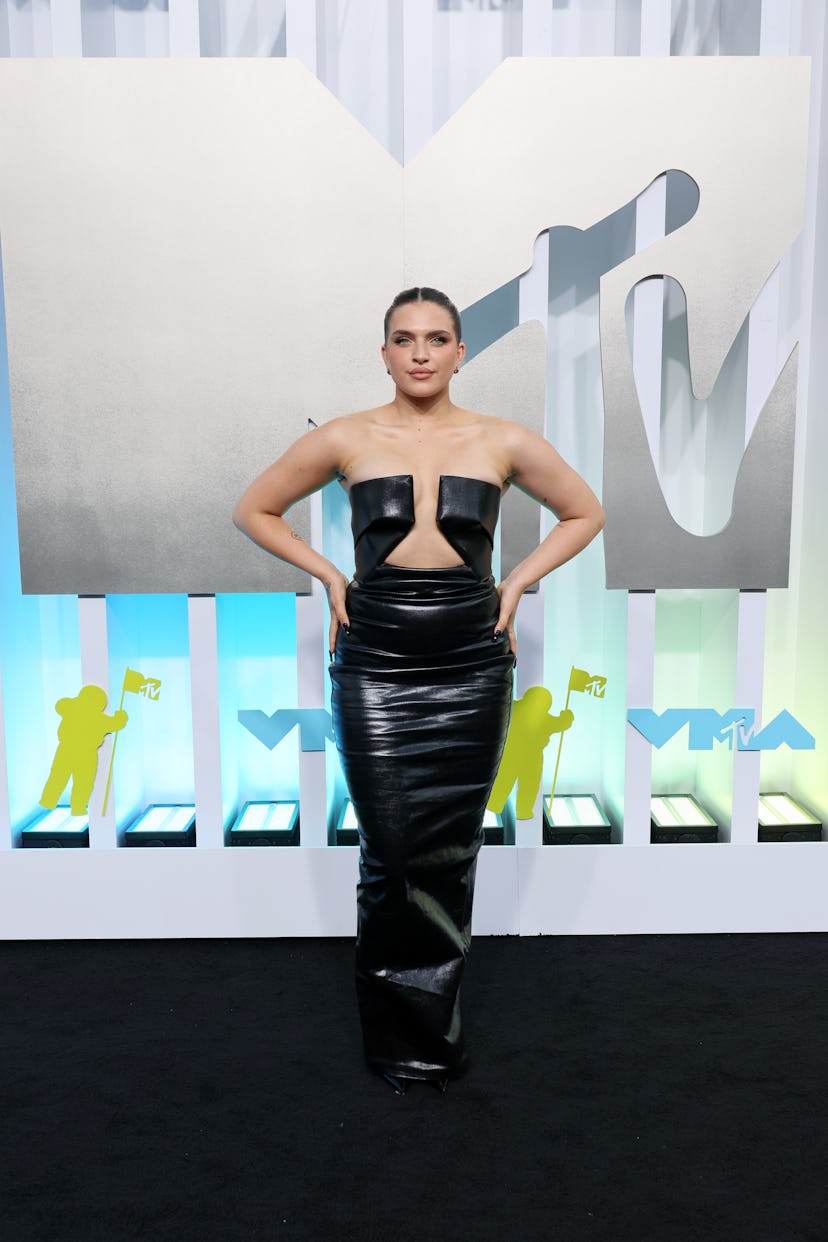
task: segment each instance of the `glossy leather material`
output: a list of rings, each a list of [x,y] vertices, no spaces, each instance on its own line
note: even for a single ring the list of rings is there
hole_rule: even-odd
[[[366,1057],[374,1070],[404,1077],[439,1080],[461,1073],[466,1063],[459,1000],[460,982],[469,948],[476,859],[483,839],[482,818],[503,748],[511,704],[513,659],[506,634],[493,638],[500,603],[491,577],[482,578],[468,565],[444,569],[411,569],[379,563],[366,580],[349,584],[346,603],[351,628],[339,631],[331,672],[334,728],[342,764],[360,827],[356,982]]]
[[[352,510],[352,530],[354,539],[357,581],[365,582],[381,563],[385,562],[415,523],[413,475],[391,475],[352,484],[349,491]],[[499,514],[501,490],[497,485],[479,479],[452,475],[440,475],[436,522],[443,535],[480,579],[490,575],[494,534]]]
[[[352,514],[351,524],[354,541],[357,580],[363,581],[383,562],[414,525],[413,475],[396,475],[367,480],[350,486],[349,492]]]
[[[491,574],[493,541],[499,514],[501,487],[482,480],[460,476],[442,475],[440,479],[437,515],[437,525],[446,538],[480,578],[486,578]]]

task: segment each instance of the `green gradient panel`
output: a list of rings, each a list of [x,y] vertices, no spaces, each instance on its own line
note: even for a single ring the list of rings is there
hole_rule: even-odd
[[[626,600],[623,592],[609,593],[604,590],[601,539],[595,540],[578,558],[560,567],[546,580],[544,631],[544,685],[553,695],[551,711],[558,714],[565,706],[571,666],[608,678],[605,694],[600,700],[578,692],[571,695],[569,706],[576,719],[562,738],[557,790],[562,794],[573,792],[592,792],[602,801],[607,795],[606,754],[617,749],[620,754],[622,784],[625,728],[625,681],[618,671],[623,668],[626,642],[625,626],[612,627],[613,672],[608,672],[605,633],[605,611]],[[545,751],[542,789],[546,794],[551,787],[558,749],[558,739],[554,736]]]
[[[735,679],[738,609],[738,592],[734,590],[660,590],[656,594],[654,709],[711,707],[723,713],[735,704]],[[729,823],[732,803],[733,753],[723,744],[714,744],[713,751],[689,751],[686,727],[660,748],[653,748],[653,789],[655,793],[691,793],[724,824]]]

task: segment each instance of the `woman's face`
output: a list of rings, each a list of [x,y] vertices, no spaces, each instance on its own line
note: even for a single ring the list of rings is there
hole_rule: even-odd
[[[465,346],[456,339],[451,314],[445,308],[430,302],[410,302],[399,307],[393,312],[389,325],[388,337],[382,351],[383,359],[397,387],[408,396],[433,396],[445,388],[465,355]]]

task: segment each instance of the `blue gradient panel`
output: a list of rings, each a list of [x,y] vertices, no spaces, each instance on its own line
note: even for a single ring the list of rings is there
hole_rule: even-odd
[[[219,673],[219,701],[224,823],[231,823],[239,806],[246,801],[296,799],[299,795],[299,734],[296,728],[271,751],[239,723],[238,710],[260,710],[269,715],[280,708],[297,708],[296,609],[294,593],[224,594],[216,599]]]
[[[110,674],[109,711],[118,709],[126,667],[162,682],[157,701],[127,691],[122,704],[129,717],[127,725],[118,735],[115,754],[113,783],[116,819],[121,829],[150,803],[192,803],[194,796],[194,773],[187,600],[186,595],[113,595],[107,597],[107,624]]]
[[[322,490],[323,540],[323,552],[350,580],[354,572],[354,553],[351,526],[351,511],[348,495],[339,483],[333,482]],[[329,744],[326,751],[326,784],[328,839],[330,843],[334,842],[339,810],[348,793],[335,745]],[[330,710],[331,679],[326,674],[325,683],[325,705]]]
[[[329,559],[350,579],[354,572],[354,553],[351,529],[351,512],[348,494],[339,482],[332,482],[321,491],[323,526],[323,553]]]
[[[0,663],[2,667],[3,705],[9,787],[9,810],[15,846],[19,844],[19,828],[33,816],[49,769],[57,742],[58,717],[53,706],[60,697],[76,695],[81,686],[77,598],[64,596],[40,597],[21,595],[5,315],[0,267],[0,598],[3,604],[0,619]]]

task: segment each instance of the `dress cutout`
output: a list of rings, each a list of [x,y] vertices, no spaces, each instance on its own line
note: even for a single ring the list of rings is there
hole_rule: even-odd
[[[389,556],[415,523],[413,477],[409,474],[379,477],[352,484],[349,493],[351,505],[357,581],[364,583]],[[489,482],[464,476],[440,475],[436,524],[447,540],[480,579],[490,575],[493,540],[499,514],[501,488]]]

